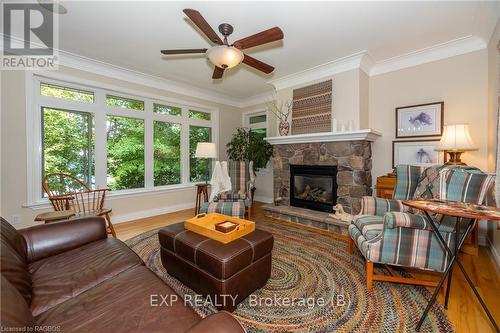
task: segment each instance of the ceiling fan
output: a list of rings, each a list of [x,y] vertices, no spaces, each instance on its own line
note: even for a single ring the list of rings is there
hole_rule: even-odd
[[[274,67],[247,55],[242,52],[242,50],[283,39],[283,32],[278,26],[258,33],[236,41],[232,44],[228,43],[227,38],[233,31],[233,27],[227,23],[220,24],[218,28],[219,32],[223,35],[223,40],[220,38],[198,11],[191,9],[184,9],[183,11],[200,30],[216,45],[209,48],[197,49],[185,49],[161,50],[161,54],[168,55],[205,53],[209,59],[215,66],[212,79],[221,79],[225,69],[231,68],[236,66],[242,62],[250,66],[267,74],[271,73],[274,69]]]

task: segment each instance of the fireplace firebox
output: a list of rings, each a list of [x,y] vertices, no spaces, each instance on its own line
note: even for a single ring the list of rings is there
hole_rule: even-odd
[[[337,166],[321,166],[299,165],[290,165],[290,205],[293,206],[328,212],[332,212],[332,207],[336,204],[337,198],[337,184],[336,180],[337,174]]]

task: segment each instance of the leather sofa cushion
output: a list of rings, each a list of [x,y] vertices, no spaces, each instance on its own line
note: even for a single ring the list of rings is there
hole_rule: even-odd
[[[0,313],[2,332],[11,330],[16,332],[15,328],[18,328],[22,333],[22,330],[32,326],[35,322],[28,305],[23,297],[13,285],[2,275],[0,280],[1,294],[1,302]]]
[[[28,266],[32,275],[32,298],[31,309],[34,316],[39,314],[85,291],[131,267],[143,264],[142,260],[120,240],[110,238],[93,242],[69,251],[37,261]]]
[[[271,234],[257,229],[255,232],[226,244],[221,243],[203,236],[184,229],[183,223],[178,223],[161,229],[159,232],[159,240],[162,247],[175,253],[182,258],[194,264],[219,279],[227,279],[260,258],[272,251],[273,245],[273,238]]]
[[[195,324],[200,321],[200,317],[189,307],[184,305],[184,301],[179,297],[178,301],[158,306],[151,306],[151,300],[154,300],[153,304],[160,305],[161,300],[160,295],[168,299],[168,295],[176,295],[173,290],[162,281],[152,272],[144,266],[138,266],[127,270],[118,275],[71,299],[45,312],[36,318],[36,325],[61,325],[61,332],[91,332],[95,333],[124,332],[167,332],[171,333],[184,332]]]

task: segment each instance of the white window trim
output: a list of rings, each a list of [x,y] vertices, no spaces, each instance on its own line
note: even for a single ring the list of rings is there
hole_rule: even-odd
[[[41,196],[41,183],[42,179],[41,156],[42,143],[41,132],[41,107],[44,106],[92,113],[95,117],[95,170],[96,184],[102,188],[106,186],[107,168],[105,129],[106,123],[104,118],[108,115],[127,116],[144,119],[145,133],[145,184],[144,188],[111,191],[109,195],[110,199],[172,191],[176,191],[194,188],[194,183],[189,182],[189,153],[183,153],[189,151],[189,125],[211,127],[212,142],[219,144],[219,109],[159,95],[146,93],[125,88],[115,85],[101,83],[55,72],[41,71],[26,71],[25,76],[26,102],[27,169],[27,200],[24,207],[44,208],[48,206],[48,199]],[[181,124],[181,184],[158,186],[153,185],[153,124],[154,120]],[[39,85],[41,81],[61,86],[87,90],[94,92],[94,103],[82,102],[42,96],[39,89]],[[145,101],[145,110],[141,111],[112,107],[105,104],[106,93]],[[175,106],[181,108],[182,112],[181,116],[175,116],[157,113],[153,113],[153,103]],[[210,113],[212,117],[210,121],[188,118],[189,109]]]
[[[260,108],[252,110],[242,112],[242,123],[244,127],[252,129],[262,129],[262,128],[266,129],[266,133],[269,133],[269,112],[265,109]],[[250,117],[257,116],[259,115],[266,115],[266,122],[258,123],[254,124],[250,124]],[[268,173],[272,171],[272,157],[268,162],[265,168],[262,168],[257,171],[257,175],[262,174]]]

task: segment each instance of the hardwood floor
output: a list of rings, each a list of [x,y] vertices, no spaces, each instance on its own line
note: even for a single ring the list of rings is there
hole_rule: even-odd
[[[470,289],[460,270],[456,268],[453,275],[449,304],[447,312],[458,333],[480,333],[494,332],[494,328],[490,324],[486,315]],[[460,259],[464,266],[489,308],[498,323],[500,323],[500,271],[494,261],[488,248],[481,247],[478,256],[462,254]],[[178,222],[194,216],[194,209],[190,209],[115,225],[117,237],[123,240],[133,237],[147,231]],[[261,208],[262,204],[256,203],[253,209],[251,219],[273,223],[288,223],[265,217]],[[427,273],[413,272],[417,276],[423,278],[431,276]],[[325,231],[316,229],[316,231],[336,237],[340,237]],[[374,288],[381,282],[374,282]],[[443,296],[441,294],[438,301],[442,301]]]

